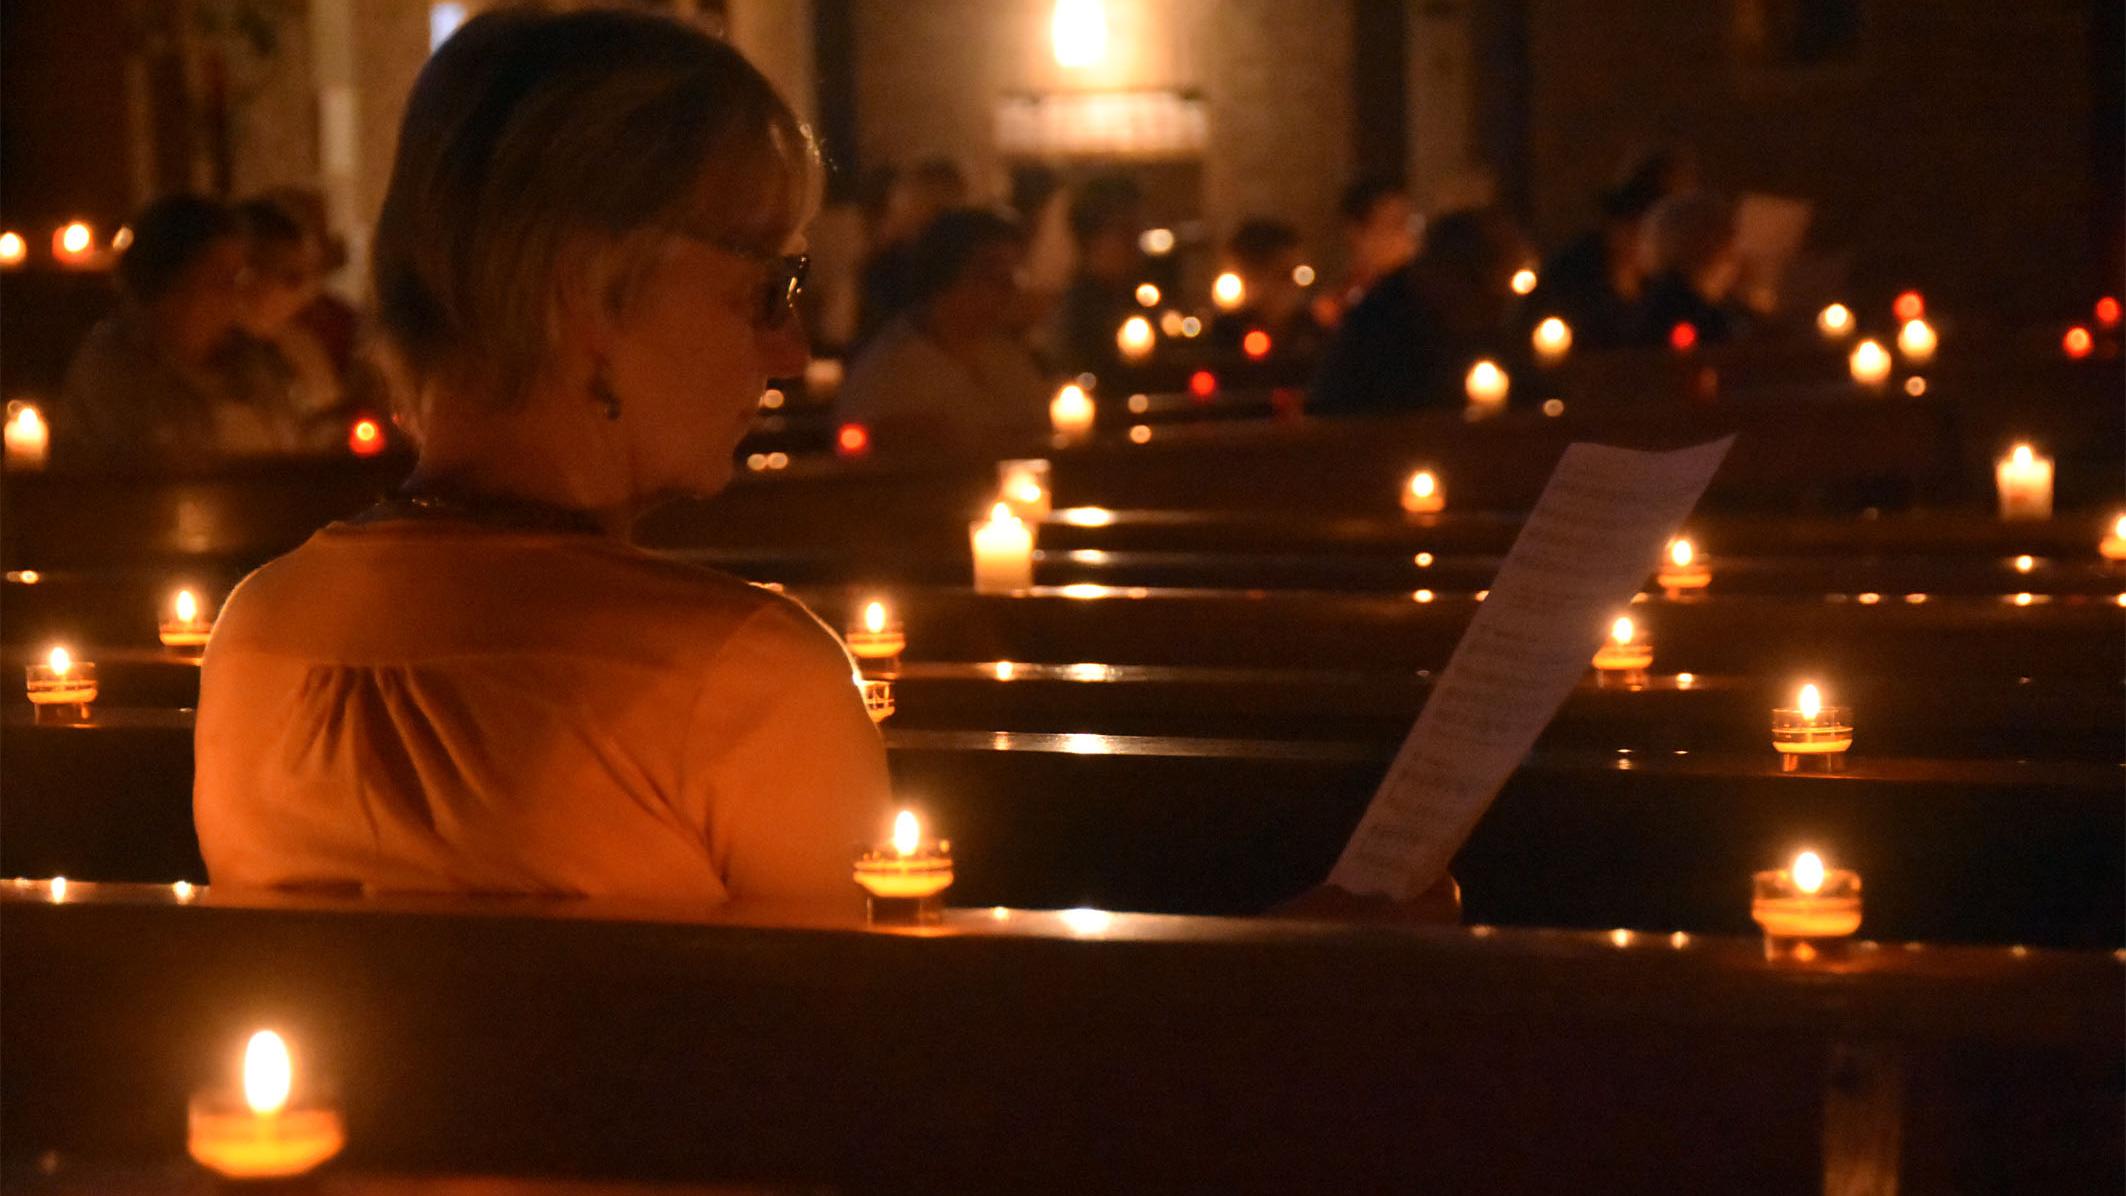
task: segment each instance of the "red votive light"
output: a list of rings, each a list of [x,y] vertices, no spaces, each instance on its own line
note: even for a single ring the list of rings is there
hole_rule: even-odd
[[[2093,347],[2093,337],[2087,328],[2077,325],[2069,329],[2062,338],[2062,350],[2069,358],[2079,360],[2089,356]]]
[[[1906,290],[1898,295],[1893,303],[1893,312],[1900,321],[1908,321],[1922,318],[1926,312],[1923,298],[1917,290]]]
[[[1197,370],[1190,376],[1188,388],[1192,396],[1198,400],[1208,400],[1216,392],[1218,385],[1215,375],[1207,370]]]
[[[1242,348],[1246,356],[1254,360],[1261,360],[1270,353],[1272,346],[1271,337],[1264,331],[1259,329],[1248,332],[1243,340]]]
[[[2121,303],[2117,298],[2110,296],[2103,296],[2094,305],[2095,320],[2101,325],[2108,328],[2118,326],[2121,319]]]
[[[1672,349],[1680,353],[1688,352],[1696,346],[1698,339],[1698,331],[1692,323],[1685,321],[1673,326],[1669,335],[1669,343]]]
[[[845,423],[838,428],[835,443],[836,451],[839,456],[846,458],[858,457],[867,453],[870,447],[870,435],[866,426],[858,423]]]
[[[356,419],[350,427],[348,438],[348,450],[357,457],[371,457],[383,452],[386,446],[386,441],[381,424],[374,418],[365,416]]]

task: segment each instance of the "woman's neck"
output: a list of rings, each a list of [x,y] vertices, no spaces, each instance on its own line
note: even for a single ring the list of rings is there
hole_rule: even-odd
[[[415,488],[447,488],[456,492],[585,512],[613,539],[627,540],[639,509],[630,483],[626,453],[619,438],[602,428],[603,420],[588,404],[579,412],[535,394],[518,407],[495,411],[456,397],[441,404],[431,402],[421,435],[421,453],[411,481]]]

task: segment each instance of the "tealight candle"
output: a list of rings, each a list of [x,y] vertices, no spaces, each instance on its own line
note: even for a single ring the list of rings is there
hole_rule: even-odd
[[[195,1161],[225,1178],[240,1180],[272,1180],[304,1175],[340,1153],[346,1139],[338,1109],[317,1102],[290,1107],[293,1075],[292,1064],[285,1042],[273,1031],[260,1031],[250,1038],[244,1055],[241,1099],[234,1092],[218,1091],[195,1094],[188,1108],[188,1152]]]
[[[911,811],[903,810],[896,815],[890,843],[862,852],[854,863],[854,881],[866,891],[870,921],[882,924],[919,924],[939,920],[939,895],[953,883],[953,862],[948,840],[922,841],[919,821]]]
[[[1438,513],[1444,506],[1443,488],[1432,470],[1419,470],[1410,475],[1403,489],[1401,501],[1404,511],[1414,514]]]
[[[1630,617],[1618,617],[1612,625],[1609,635],[1597,650],[1593,658],[1599,684],[1644,685],[1653,660],[1653,645]]]
[[[86,721],[98,693],[95,665],[91,662],[75,661],[64,647],[53,647],[45,664],[34,664],[27,667],[27,696],[34,707],[37,722]]]
[[[1697,556],[1691,539],[1679,537],[1671,541],[1656,579],[1668,599],[1677,599],[1686,596],[1690,591],[1701,590],[1709,585],[1710,571]]]
[[[1892,371],[1891,354],[1875,339],[1864,339],[1854,348],[1849,356],[1849,370],[1854,381],[1867,388],[1879,391],[1884,387]]]
[[[0,232],[0,269],[11,269],[20,265],[27,259],[27,243],[21,235],[13,231]]]
[[[1898,350],[1913,365],[1925,365],[1933,359],[1938,343],[1938,336],[1925,320],[1915,318],[1906,321],[1901,325],[1897,337]]]
[[[2121,514],[2117,518],[2108,534],[2100,542],[2100,553],[2106,560],[2115,562],[2126,561],[2126,514]]]
[[[1844,304],[1834,302],[1822,308],[1815,323],[1819,331],[1826,339],[1841,340],[1853,330],[1854,322],[1852,311]]]
[[[94,257],[94,230],[85,222],[77,220],[68,223],[55,230],[52,243],[53,257],[59,264],[67,266],[80,266],[88,264]]]
[[[1051,425],[1058,443],[1069,443],[1083,439],[1090,434],[1094,423],[1095,411],[1093,403],[1082,387],[1075,383],[1062,386],[1050,403]]]
[[[1845,754],[1853,744],[1854,735],[1850,707],[1824,706],[1817,686],[1812,683],[1801,687],[1794,707],[1772,710],[1772,744],[1781,757],[1783,772],[1799,771],[1806,763],[1824,771],[1837,771],[1843,768]]]
[[[1467,413],[1471,418],[1483,418],[1504,411],[1510,384],[1509,376],[1494,361],[1483,359],[1473,364],[1465,376],[1465,390],[1468,402]]]
[[[2054,465],[2053,458],[2038,455],[2030,444],[2022,443],[1996,462],[1996,477],[2000,519],[2005,520],[2048,520],[2052,512]]]
[[[1817,943],[1849,937],[1858,930],[1862,920],[1861,880],[1856,871],[1826,868],[1817,852],[1802,851],[1789,868],[1757,872],[1753,878],[1752,919],[1763,929],[1768,957],[1814,958]]]
[[[1050,462],[1044,459],[1005,460],[998,464],[998,500],[1004,503],[1014,515],[1024,520],[1039,520],[1047,517],[1052,510],[1051,481],[1052,472]]]
[[[31,470],[43,468],[48,460],[50,435],[49,428],[37,407],[28,403],[10,403],[6,422],[0,436],[4,436],[4,460],[7,467]]]
[[[1033,581],[1033,533],[1023,521],[1013,515],[1007,505],[1001,502],[993,505],[989,519],[971,524],[970,533],[973,558],[974,587],[977,593],[1004,593],[1032,587]]]
[[[857,682],[867,713],[875,725],[881,723],[895,713],[896,705],[891,681],[883,679],[870,679],[859,677]]]
[[[1220,274],[1214,279],[1212,290],[1213,303],[1220,311],[1233,311],[1240,307],[1245,299],[1245,285],[1238,274],[1228,271]]]
[[[1556,365],[1564,359],[1572,345],[1572,333],[1568,324],[1559,317],[1548,317],[1539,322],[1531,334],[1531,342],[1540,362],[1545,365]]]
[[[1509,280],[1509,285],[1514,294],[1524,296],[1533,292],[1538,284],[1539,279],[1535,270],[1525,267],[1515,271]]]
[[[198,600],[190,589],[181,589],[175,594],[169,610],[158,622],[158,636],[164,647],[195,652],[205,648],[212,629],[212,620],[201,616]]]
[[[1140,315],[1133,315],[1127,318],[1117,331],[1116,342],[1123,359],[1130,362],[1141,362],[1150,356],[1154,347],[1155,339],[1151,321]]]
[[[865,604],[858,621],[847,628],[844,642],[866,674],[894,672],[906,645],[903,623],[892,615],[885,602],[874,600]]]

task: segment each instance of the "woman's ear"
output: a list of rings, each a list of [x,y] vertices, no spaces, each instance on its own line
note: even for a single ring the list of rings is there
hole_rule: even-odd
[[[617,306],[613,301],[613,247],[603,238],[581,235],[569,238],[556,256],[551,299],[552,344],[563,357],[596,360],[608,353],[615,335]]]

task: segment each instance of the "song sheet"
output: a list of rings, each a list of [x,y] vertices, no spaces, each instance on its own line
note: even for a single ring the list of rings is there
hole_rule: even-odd
[[[1657,566],[1662,551],[1704,491],[1732,443],[1731,437],[1671,452],[1645,452],[1591,444],[1572,444],[1563,456],[1328,880],[1347,891],[1412,898],[1438,881],[1501,787],[1575,685],[1584,678],[1603,635]]]

